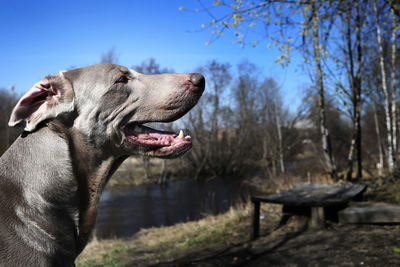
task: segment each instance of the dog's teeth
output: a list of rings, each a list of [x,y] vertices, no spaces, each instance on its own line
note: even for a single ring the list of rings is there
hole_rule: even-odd
[[[179,139],[183,139],[184,137],[184,135],[183,130],[180,130],[179,135],[176,137]]]
[[[149,136],[149,132],[147,131],[145,131],[145,135],[148,136]]]
[[[192,138],[190,137],[192,136],[189,135],[185,136],[185,138],[186,139],[190,140]]]

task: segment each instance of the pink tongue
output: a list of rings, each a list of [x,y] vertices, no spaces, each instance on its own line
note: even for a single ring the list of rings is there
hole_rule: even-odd
[[[135,134],[136,138],[136,142],[137,141],[144,144],[151,145],[167,146],[173,144],[175,140],[174,135],[155,133],[157,132],[152,132],[148,133],[141,133]]]
[[[139,145],[145,146],[158,147],[163,147],[174,146],[178,144],[186,144],[191,143],[190,139],[180,138],[173,132],[162,131],[158,131],[145,126],[140,126],[140,131],[136,131],[128,128],[126,131],[126,135],[129,140]]]

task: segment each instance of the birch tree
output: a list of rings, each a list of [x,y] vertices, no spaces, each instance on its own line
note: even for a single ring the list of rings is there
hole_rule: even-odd
[[[383,153],[382,149],[381,136],[379,124],[378,114],[376,105],[376,101],[374,97],[372,100],[373,111],[374,115],[374,119],[375,129],[377,137],[378,154],[379,160],[377,164],[378,175],[381,177],[383,174],[383,172],[382,172],[384,160],[383,159]]]
[[[400,3],[396,0],[386,0],[386,2],[390,5],[391,9],[392,15],[394,14],[396,17],[400,18]]]
[[[332,147],[329,133],[328,129],[326,125],[325,102],[325,95],[323,76],[323,72],[321,62],[321,47],[319,39],[319,1],[314,1],[312,4],[312,12],[311,16],[312,20],[312,36],[313,42],[314,62],[316,66],[317,74],[317,87],[319,99],[318,103],[320,124],[321,140],[324,159],[328,169],[331,177],[336,177],[336,166],[334,157],[332,151]]]
[[[396,160],[395,158],[393,129],[392,116],[391,99],[392,95],[389,90],[387,80],[384,60],[384,55],[380,23],[379,18],[379,14],[377,5],[376,0],[372,0],[372,3],[375,16],[376,30],[376,36],[379,52],[379,60],[381,75],[381,79],[382,83],[381,86],[384,93],[385,98],[384,102],[385,114],[386,126],[387,134],[388,168],[390,173],[392,173],[395,167]]]
[[[343,89],[347,86],[342,86],[342,89],[348,96],[352,105],[351,116],[353,124],[353,131],[349,150],[347,158],[348,164],[346,172],[346,180],[352,181],[353,166],[355,158],[357,161],[357,170],[356,177],[361,180],[362,176],[362,157],[361,134],[361,105],[362,83],[361,73],[362,65],[362,49],[361,38],[362,26],[360,10],[360,0],[355,1],[344,1],[343,6],[344,12],[342,13],[343,23],[344,26],[340,28],[342,35],[343,44],[344,62],[347,74],[347,83],[349,87],[349,90]],[[355,44],[353,44],[353,38],[355,34]],[[354,12],[356,15],[353,22],[353,18],[352,20]]]
[[[274,112],[276,124],[276,128],[278,137],[279,159],[281,173],[283,174],[285,173],[284,156],[283,149],[283,145],[281,127],[281,121],[280,114],[277,101],[277,96],[275,92],[274,99]]]
[[[395,9],[391,7],[392,25],[392,29],[391,40],[392,44],[391,51],[391,82],[392,104],[391,102],[392,108],[392,120],[393,140],[393,144],[394,156],[396,157],[398,150],[398,145],[397,141],[398,137],[397,135],[398,123],[397,100],[397,89],[396,91],[397,81],[396,73],[397,67],[396,63],[397,51],[397,42],[396,38],[398,29],[398,22],[395,13]]]
[[[258,139],[262,141],[262,162],[265,170],[275,177],[286,172],[285,163],[285,158],[287,155],[288,145],[295,145],[286,143],[284,139],[285,138],[284,133],[282,133],[283,124],[287,122],[284,117],[284,113],[282,101],[278,86],[274,79],[268,78],[260,85],[257,100],[257,104],[259,107],[259,113],[261,118],[260,123],[261,129],[259,130],[261,134]],[[269,170],[269,166],[271,166],[271,170]]]

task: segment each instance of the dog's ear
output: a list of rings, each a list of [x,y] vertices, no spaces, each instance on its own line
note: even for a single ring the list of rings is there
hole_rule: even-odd
[[[53,76],[48,76],[36,84],[27,92],[21,98],[13,109],[8,125],[11,126],[20,126],[26,131],[33,132],[39,123],[47,119],[55,118],[60,114],[73,111],[74,109],[74,94],[71,83],[64,77],[62,71],[58,74]]]

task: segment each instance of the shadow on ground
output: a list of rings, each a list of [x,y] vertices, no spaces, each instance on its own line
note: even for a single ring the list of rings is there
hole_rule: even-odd
[[[243,244],[215,253],[206,253],[194,255],[188,255],[172,262],[162,263],[152,266],[400,266],[400,226],[364,225],[329,225],[325,230],[311,230],[304,226],[292,231],[285,226],[269,235],[262,237],[256,241]]]

